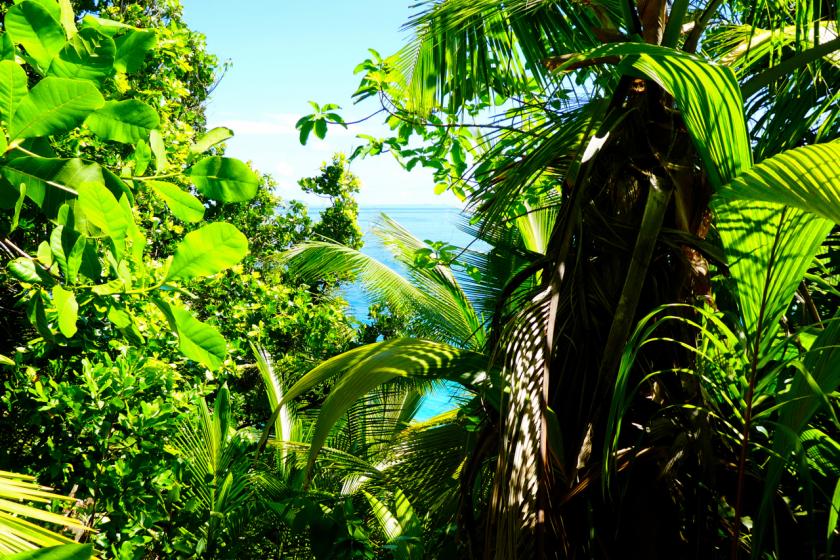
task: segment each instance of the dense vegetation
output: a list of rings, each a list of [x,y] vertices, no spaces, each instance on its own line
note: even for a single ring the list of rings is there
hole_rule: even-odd
[[[421,240],[384,215],[375,230],[406,272],[395,271],[362,252],[354,195],[360,186],[340,153],[300,185],[331,204],[314,223],[301,204],[276,200],[270,178],[223,154],[229,129],[206,130],[202,108],[219,69],[199,35],[184,25],[177,1],[84,2],[26,0],[4,4],[0,56],[0,178],[3,326],[0,416],[0,556],[36,559],[46,546],[55,558],[617,558],[829,558],[838,556],[840,504],[840,290],[840,74],[837,6],[825,2],[551,1],[438,0],[419,4],[407,24],[415,36],[401,52],[362,61],[357,99],[382,115],[394,134],[380,139],[366,134],[350,159],[391,153],[409,172],[417,166],[433,169],[438,193],[450,189],[465,202],[464,229],[482,241],[468,248]],[[337,287],[353,278],[362,283],[375,303],[364,326],[345,316]],[[345,125],[336,106],[325,104],[297,122],[303,144]],[[424,393],[459,386],[459,408],[424,421],[414,419]]]

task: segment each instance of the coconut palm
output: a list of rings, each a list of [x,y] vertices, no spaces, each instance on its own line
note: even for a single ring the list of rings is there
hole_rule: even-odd
[[[524,215],[522,204],[538,195],[558,212],[542,258],[523,268],[499,291],[484,350],[505,388],[499,410],[498,450],[490,502],[471,540],[472,549],[487,558],[562,557],[700,557],[762,553],[791,546],[798,555],[824,550],[836,526],[838,499],[832,473],[805,500],[793,495],[801,515],[785,515],[787,501],[755,481],[779,479],[814,422],[832,441],[837,439],[831,396],[819,415],[803,413],[780,429],[776,419],[803,396],[785,361],[779,362],[779,342],[826,326],[818,315],[790,322],[793,295],[809,300],[809,283],[801,284],[840,214],[838,121],[837,13],[835,7],[807,0],[788,3],[654,1],[616,2],[446,0],[424,2],[409,25],[416,37],[398,56],[364,78],[362,93],[377,87],[387,109],[407,122],[484,131],[474,151],[476,160],[461,185],[484,233],[504,229]],[[704,371],[707,356],[696,359],[715,308],[735,341],[721,356],[739,352],[737,364],[718,364],[734,392],[685,372]],[[680,320],[666,321],[630,363],[626,350],[637,322],[673,303]],[[831,327],[820,333],[817,347],[799,343],[798,371],[808,371],[834,359]],[[814,394],[831,395],[837,386],[834,376],[809,373]],[[824,519],[829,523],[826,539],[802,538]],[[709,402],[732,400],[719,424]],[[629,404],[615,389],[639,386]],[[539,287],[522,305],[522,282]],[[484,123],[473,122],[476,105],[492,116]],[[639,431],[611,432],[618,418]],[[775,467],[766,465],[767,444],[772,447]]]

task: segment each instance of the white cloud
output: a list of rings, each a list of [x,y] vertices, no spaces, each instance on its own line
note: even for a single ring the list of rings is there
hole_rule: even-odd
[[[269,114],[258,120],[251,119],[231,118],[227,118],[221,119],[219,125],[231,128],[235,135],[296,135],[295,124],[301,116],[290,113],[278,113],[276,114]]]

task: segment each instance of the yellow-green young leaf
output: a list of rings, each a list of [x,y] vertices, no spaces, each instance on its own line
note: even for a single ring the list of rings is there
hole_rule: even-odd
[[[139,71],[143,64],[149,52],[155,48],[157,41],[155,33],[153,30],[132,29],[115,39],[117,47],[117,56],[115,62],[115,66],[118,71],[130,74]]]
[[[87,183],[79,187],[78,205],[88,220],[113,239],[123,239],[130,224],[128,218],[112,192],[105,187],[103,183]]]
[[[65,78],[76,78],[97,81],[114,74],[114,61],[116,50],[113,39],[92,28],[84,28],[67,42],[52,61],[49,70],[49,75]]]
[[[164,200],[173,215],[183,221],[191,223],[198,222],[202,220],[204,216],[205,208],[201,201],[189,193],[182,190],[174,184],[159,181],[147,181],[144,183],[151,187],[156,194]]]
[[[127,100],[123,101],[109,101],[101,108],[89,115],[84,124],[100,138],[130,144],[149,139],[150,132],[159,126],[160,120],[156,111],[145,103],[135,100]]]
[[[161,132],[158,130],[151,130],[149,138],[149,144],[151,151],[155,158],[155,167],[157,172],[160,173],[167,167],[167,159],[165,146]]]
[[[4,60],[0,62],[0,118],[8,125],[21,99],[26,96],[28,89],[27,83],[28,79],[25,71],[18,65],[12,61]]]
[[[29,551],[23,552],[9,556],[5,556],[3,560],[88,560],[92,557],[93,549],[91,544],[66,544],[64,545],[55,546]]]
[[[32,137],[52,135],[69,130],[79,125],[90,113],[103,105],[105,101],[101,94],[91,81],[51,77],[47,77],[40,81],[20,102],[11,121],[9,133],[10,137],[15,140]]]
[[[78,305],[73,292],[68,291],[57,285],[52,289],[53,301],[57,311],[59,331],[67,338],[71,338],[77,333]]]
[[[216,127],[205,134],[195,141],[190,147],[190,152],[193,154],[200,154],[205,152],[214,146],[234,136],[233,130],[225,127]]]
[[[55,3],[56,12],[52,13],[42,4],[33,0],[27,0],[9,8],[5,18],[5,28],[13,42],[22,46],[39,67],[41,71],[45,71],[49,66],[53,58],[64,45],[66,40],[64,31],[58,20],[60,16],[60,9]]]
[[[224,202],[241,202],[249,200],[255,196],[260,183],[259,177],[244,163],[236,159],[213,156],[202,159],[188,171],[190,178],[200,192],[211,199]]]
[[[720,198],[747,199],[776,203],[797,208],[820,216],[835,223],[840,223],[840,142],[835,141],[830,143],[806,146],[785,151],[763,161],[737,177],[720,190]]]
[[[186,280],[215,274],[240,262],[248,254],[248,240],[234,225],[222,222],[215,222],[187,234],[177,247],[167,275],[166,280]]]
[[[191,313],[184,309],[172,306],[171,311],[179,338],[179,348],[185,356],[200,363],[211,370],[215,370],[223,363],[226,353],[226,342],[219,332],[213,327],[196,319]]]

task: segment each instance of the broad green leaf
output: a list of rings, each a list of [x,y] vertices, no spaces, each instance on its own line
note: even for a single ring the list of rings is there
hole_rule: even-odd
[[[24,552],[4,557],[4,560],[88,560],[92,557],[93,551],[92,545],[88,544],[64,544],[66,545],[54,546]]]
[[[34,283],[38,283],[41,281],[41,277],[37,271],[38,265],[31,259],[22,257],[9,261],[8,268],[12,275],[18,280],[22,282]]]
[[[53,301],[58,314],[58,324],[59,330],[66,338],[71,338],[77,333],[78,308],[78,304],[73,293],[64,289],[57,285],[52,289]]]
[[[150,30],[131,29],[114,39],[117,47],[117,54],[115,62],[115,67],[120,71],[126,73],[134,73],[140,70],[149,52],[155,48],[157,40],[155,32]]]
[[[14,186],[25,185],[27,197],[42,209],[45,215],[52,219],[56,218],[61,205],[77,196],[79,186],[89,183],[101,183],[103,179],[101,168],[96,164],[86,162],[80,159],[39,158],[26,156],[12,160],[0,169],[3,175]]]
[[[143,141],[136,142],[136,146],[132,158],[134,161],[134,176],[143,176],[148,168],[149,163],[151,163],[152,154],[148,143]]]
[[[222,364],[226,355],[226,342],[217,329],[210,325],[202,322],[195,318],[189,311],[174,306],[171,310],[179,338],[179,348],[185,356],[200,363],[210,370],[217,370]]]
[[[745,328],[749,341],[749,352],[759,351],[762,356],[779,328],[779,320],[788,307],[795,291],[832,226],[830,222],[795,208],[791,208],[772,203],[715,198],[712,204],[716,214],[716,228],[722,240],[730,274],[735,283]]]
[[[255,196],[260,183],[259,177],[244,163],[236,159],[214,156],[203,159],[194,165],[188,172],[192,181],[200,192],[211,199],[226,202],[241,202],[249,200]]]
[[[75,22],[75,14],[70,0],[58,0],[60,8],[59,21],[64,28],[67,36],[71,38],[75,36],[78,32]]]
[[[158,196],[164,200],[172,214],[183,221],[191,223],[198,222],[202,220],[204,216],[205,208],[201,201],[189,193],[182,190],[173,184],[160,181],[146,181],[146,184],[150,186]]]
[[[49,75],[64,78],[77,78],[98,81],[113,74],[116,48],[112,39],[93,28],[84,28],[65,44],[51,63],[49,70]]]
[[[151,130],[149,138],[149,144],[151,151],[155,158],[155,167],[157,172],[160,173],[166,169],[167,165],[167,159],[165,146],[161,132],[158,130]]]
[[[194,142],[190,147],[190,152],[193,154],[202,154],[214,146],[234,136],[233,130],[225,127],[216,127],[203,135]]]
[[[18,65],[12,61],[4,60],[0,62],[0,118],[8,125],[21,99],[26,96],[28,89],[28,78],[25,71]]]
[[[720,190],[720,198],[748,199],[775,203],[794,207],[820,216],[835,223],[840,223],[840,141],[823,144],[805,146],[783,152],[765,160],[740,175]]]
[[[121,33],[131,30],[136,30],[137,28],[121,22],[100,17],[88,14],[83,17],[83,26],[96,28],[96,29],[112,38]]]
[[[213,275],[240,262],[248,254],[248,240],[234,225],[222,222],[215,222],[207,225],[187,234],[177,247],[167,275],[165,280],[187,280],[198,277]]]
[[[15,58],[15,47],[11,39],[8,34],[4,32],[0,32],[0,60],[6,60],[14,62]]]
[[[42,7],[57,21],[59,21],[61,17],[61,9],[57,1],[58,0],[30,0],[38,4]],[[13,4],[19,4],[27,0],[13,0]]]
[[[33,0],[27,0],[9,8],[5,18],[5,29],[14,43],[22,45],[42,71],[46,71],[54,57],[65,44],[66,38],[64,31],[58,20],[61,15],[55,16],[40,3]]]
[[[160,120],[156,111],[145,103],[135,100],[127,100],[123,101],[109,101],[102,107],[89,115],[84,124],[100,138],[129,144],[133,144],[141,140],[148,140],[151,132],[159,126]]]
[[[51,77],[47,77],[40,81],[20,102],[10,124],[10,138],[15,140],[38,136],[47,136],[67,131],[77,126],[92,112],[104,104],[104,99],[93,83],[89,81]]]
[[[89,221],[102,230],[105,234],[113,239],[118,240],[125,238],[129,225],[129,220],[112,192],[105,187],[104,183],[93,182],[82,185],[79,189],[78,205]]]
[[[54,257],[54,261],[58,263],[59,267],[67,282],[71,284],[76,283],[79,271],[82,265],[87,245],[86,239],[76,230],[80,229],[77,223],[76,213],[66,206],[67,212],[67,218],[63,224],[57,226],[53,231],[50,237],[50,248]]]

